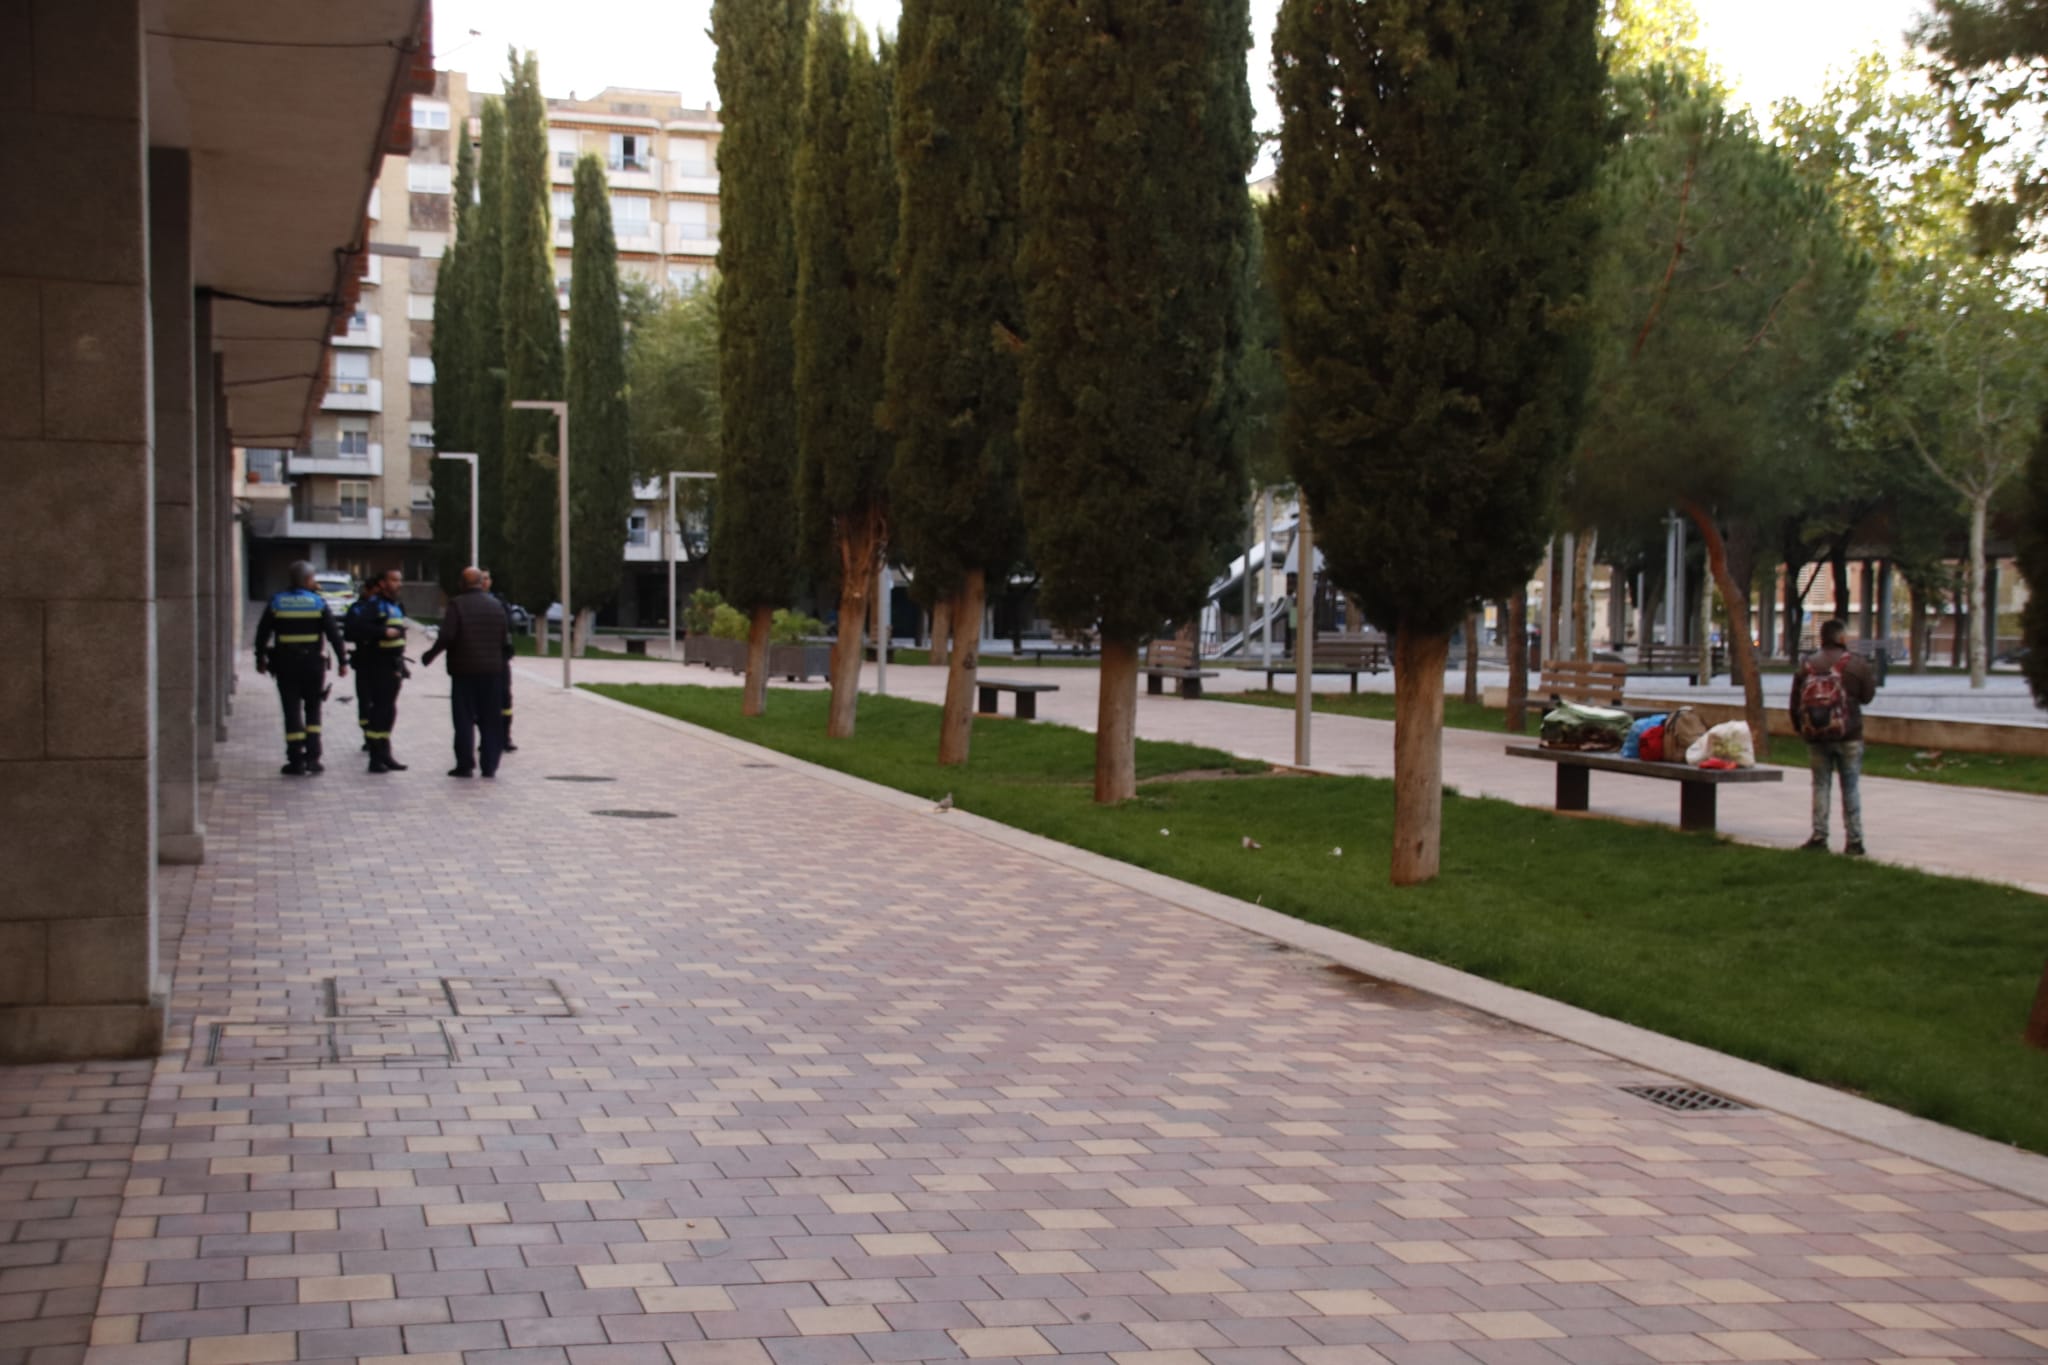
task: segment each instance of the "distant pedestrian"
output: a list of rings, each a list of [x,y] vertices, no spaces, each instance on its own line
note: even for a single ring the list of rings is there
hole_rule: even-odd
[[[462,590],[449,601],[438,638],[421,660],[428,664],[444,652],[448,659],[456,765],[448,776],[495,778],[504,744],[502,680],[511,652],[508,617],[502,605],[484,589],[484,574],[473,566],[462,571]]]
[[[508,753],[517,751],[518,747],[513,741],[511,731],[514,707],[512,686],[513,674],[510,662],[513,655],[508,647],[507,662],[501,678],[502,697],[503,750]],[[485,568],[482,572],[482,588],[507,608],[508,622],[510,618],[510,604],[508,599],[494,591],[492,573]]]
[[[298,560],[289,567],[290,588],[272,596],[258,623],[254,648],[257,672],[270,674],[276,682],[283,716],[287,760],[281,771],[287,777],[323,773],[321,710],[325,689],[326,648],[331,646],[338,664],[337,677],[346,677],[348,667],[342,633],[325,599],[314,588],[315,571],[310,563]]]
[[[369,594],[350,608],[343,632],[356,647],[357,691],[362,702],[365,742],[369,752],[368,773],[377,775],[409,768],[396,759],[391,748],[396,718],[398,699],[403,680],[409,676],[404,655],[410,625],[401,600],[403,578],[401,570],[391,569],[369,581]]]
[[[1842,788],[1846,839],[1844,854],[1857,858],[1865,855],[1860,793],[1863,724],[1862,709],[1875,695],[1874,675],[1868,662],[1844,647],[1845,622],[1830,619],[1821,625],[1821,644],[1794,673],[1789,707],[1795,729],[1807,743],[1812,779],[1812,836],[1802,848],[1813,851],[1828,850],[1833,786],[1837,774]]]

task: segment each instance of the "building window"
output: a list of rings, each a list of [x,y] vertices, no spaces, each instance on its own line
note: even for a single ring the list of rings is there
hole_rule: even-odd
[[[434,383],[435,377],[434,363],[431,357],[414,356],[408,358],[408,375],[410,383],[418,385],[430,385]]]
[[[710,272],[707,267],[696,265],[675,265],[668,268],[667,279],[670,290],[686,293],[702,286],[709,277]]]
[[[645,546],[649,541],[649,526],[647,513],[637,511],[629,514],[628,529],[628,544],[638,546]]]
[[[369,390],[371,369],[369,355],[358,352],[334,352],[333,357],[333,391],[340,394],[367,394]]]
[[[415,193],[436,194],[450,194],[452,189],[451,167],[444,163],[409,162],[407,168],[408,189]]]
[[[280,485],[284,482],[283,475],[284,453],[274,448],[251,448],[246,451],[246,481],[253,485]]]
[[[361,522],[368,520],[370,485],[368,480],[345,480],[338,481],[338,517],[342,522]]]
[[[571,293],[571,274],[565,271],[557,276],[556,285],[559,305],[564,308],[568,307]]]
[[[433,448],[435,443],[432,423],[415,421],[409,424],[408,443],[411,448],[418,449],[424,448],[429,449]]]
[[[551,129],[548,134],[550,150],[557,170],[572,171],[580,149],[580,135],[574,130]]]
[[[370,441],[369,424],[367,419],[341,419],[338,424],[335,449],[337,457],[344,458],[366,459],[369,455]]]
[[[446,103],[427,99],[415,98],[412,103],[412,119],[414,128],[420,130],[446,130],[450,128],[450,109]]]
[[[573,230],[574,206],[574,191],[564,190],[554,190],[552,194],[552,206],[558,232],[569,233]]]
[[[709,202],[693,200],[678,200],[670,204],[671,217],[680,227],[681,235],[687,239],[716,241],[719,235],[718,206]]]
[[[651,138],[643,134],[627,134],[615,133],[610,135],[609,143],[608,168],[614,171],[644,171],[650,168]]]
[[[706,138],[680,138],[672,140],[671,149],[677,176],[707,179],[712,174],[710,144]]]
[[[411,498],[412,508],[416,511],[432,509],[433,504],[433,495],[431,483],[413,482],[411,486]]]
[[[611,198],[611,207],[616,235],[627,237],[643,237],[650,234],[651,212],[653,200],[645,196],[624,195],[614,194]]]

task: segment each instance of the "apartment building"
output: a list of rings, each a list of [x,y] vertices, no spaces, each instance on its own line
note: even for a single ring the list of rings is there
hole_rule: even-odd
[[[347,331],[336,334],[330,375],[307,447],[244,450],[239,491],[248,510],[247,592],[253,599],[274,590],[295,558],[360,576],[397,567],[413,582],[431,577],[433,428],[432,325],[436,277],[453,227],[452,178],[458,137],[479,138],[480,123],[463,73],[437,72],[433,93],[412,100],[413,151],[387,158],[369,209],[367,273]],[[684,105],[678,92],[609,88],[592,98],[550,100],[548,135],[553,186],[558,297],[566,315],[573,254],[573,173],[581,154],[596,153],[606,162],[621,275],[662,290],[692,288],[712,273],[718,248],[717,115]],[[626,576],[661,564],[664,505],[658,484],[638,485],[621,568]],[[629,582],[627,596],[636,602],[645,595]]]

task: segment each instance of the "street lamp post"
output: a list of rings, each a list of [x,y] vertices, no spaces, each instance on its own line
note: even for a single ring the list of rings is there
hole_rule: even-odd
[[[677,656],[678,615],[676,547],[680,537],[676,498],[677,482],[684,479],[716,479],[716,473],[685,471],[670,471],[668,475],[668,513],[665,531],[669,539],[666,546],[668,565],[668,611],[670,656],[673,661]]]
[[[466,462],[470,469],[469,534],[469,551],[468,564],[473,567],[480,565],[479,534],[479,457],[476,453],[438,452],[436,458],[446,460]]]
[[[570,453],[567,404],[561,401],[545,400],[514,400],[509,406],[516,410],[550,411],[555,414],[558,425],[558,479],[559,599],[562,611],[562,685],[565,691],[572,687],[571,671],[573,628],[571,615],[570,512]]]

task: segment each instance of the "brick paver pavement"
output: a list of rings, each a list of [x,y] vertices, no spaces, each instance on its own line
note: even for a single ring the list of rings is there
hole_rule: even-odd
[[[174,1040],[147,1084],[136,1066],[0,1072],[0,1363],[75,1361],[93,1274],[101,1276],[90,1365],[233,1365],[418,1356],[435,1365],[819,1365],[954,1359],[1099,1365],[1416,1365],[1756,1360],[2040,1360],[2048,1356],[2048,1208],[1767,1112],[1674,1115],[1618,1089],[1660,1079],[1589,1050],[1329,968],[1326,963],[744,751],[530,684],[521,690],[520,751],[495,784],[444,779],[444,680],[411,687],[397,733],[412,773],[370,780],[344,761],[318,781],[280,780],[268,699],[248,684],[209,817],[209,863],[189,876],[189,920],[174,947]]]

